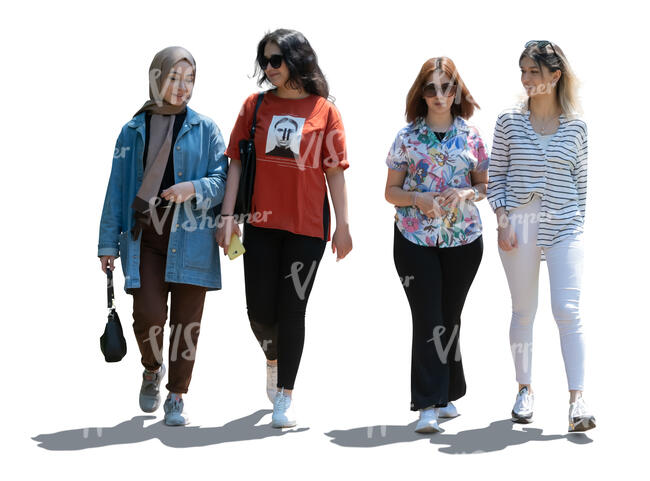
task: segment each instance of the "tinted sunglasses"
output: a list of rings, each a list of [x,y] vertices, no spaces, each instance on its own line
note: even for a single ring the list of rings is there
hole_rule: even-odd
[[[422,92],[424,97],[448,96],[447,97],[455,95],[456,91],[457,85],[452,83],[446,83],[439,85],[433,83],[429,83],[423,87]]]
[[[545,49],[548,53],[547,47],[550,46],[552,50],[552,53],[557,56],[557,54],[555,50],[552,42],[545,40],[530,40],[532,41],[528,41],[525,45],[525,49],[533,46],[537,46],[541,49]]]
[[[276,69],[280,67],[283,61],[283,56],[279,54],[274,54],[269,58],[262,56],[259,61],[260,68],[265,71],[269,63],[272,67]]]

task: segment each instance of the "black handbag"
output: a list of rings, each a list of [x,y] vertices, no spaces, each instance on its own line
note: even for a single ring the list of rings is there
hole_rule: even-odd
[[[264,91],[258,95],[250,133],[250,138],[239,140],[239,149],[241,164],[241,172],[239,182],[239,186],[234,211],[235,218],[239,219],[251,213],[251,203],[254,185],[256,166],[256,156],[254,140],[255,134],[257,112],[264,96]]]
[[[118,362],[124,357],[127,351],[126,341],[124,337],[122,328],[119,317],[116,310],[114,301],[113,278],[112,271],[107,267],[107,301],[109,310],[108,318],[103,335],[100,338],[100,347],[106,362]]]

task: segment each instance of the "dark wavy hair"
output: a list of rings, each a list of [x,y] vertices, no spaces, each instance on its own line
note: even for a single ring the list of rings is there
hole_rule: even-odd
[[[289,70],[288,86],[292,88],[300,88],[306,92],[329,99],[329,86],[319,66],[316,54],[304,35],[298,31],[286,29],[278,29],[266,34],[258,44],[256,61],[255,74],[258,78],[258,84],[261,88],[265,81],[271,83],[260,66],[260,62],[264,56],[264,48],[268,42],[275,43],[281,51],[285,62]]]

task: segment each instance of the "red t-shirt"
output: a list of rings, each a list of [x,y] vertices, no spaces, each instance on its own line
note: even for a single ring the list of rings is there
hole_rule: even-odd
[[[315,95],[300,99],[280,98],[270,91],[265,94],[257,113],[255,138],[256,158],[256,172],[252,202],[252,214],[249,220],[254,226],[286,230],[298,234],[330,240],[330,212],[324,171],[331,167],[348,168],[344,130],[340,114],[335,106],[325,98]],[[249,138],[258,93],[249,96],[244,103],[231,134],[226,156],[239,160],[239,141]]]

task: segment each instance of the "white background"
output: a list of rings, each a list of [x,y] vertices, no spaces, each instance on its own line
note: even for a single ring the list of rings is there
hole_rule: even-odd
[[[72,479],[198,478],[239,479],[416,478],[547,478],[568,473],[586,478],[602,474],[622,478],[640,467],[646,440],[648,326],[647,301],[647,25],[641,2],[445,2],[393,2],[119,2],[25,2],[2,8],[2,136],[5,198],[2,243],[2,438],[3,470],[20,479],[59,475]],[[264,389],[264,358],[247,324],[241,260],[222,259],[223,291],[208,293],[193,380],[185,403],[194,423],[186,429],[161,427],[162,411],[146,418],[136,404],[142,373],[131,327],[131,298],[122,291],[122,271],[117,268],[117,303],[130,351],[121,363],[105,364],[97,342],[105,323],[105,279],[96,256],[98,225],[115,141],[120,129],[147,98],[147,70],[154,53],[176,43],[190,49],[197,61],[197,81],[190,107],[215,119],[227,140],[244,98],[257,89],[252,75],[257,43],[265,32],[281,27],[302,30],[317,53],[346,127],[350,168],[346,173],[354,251],[340,263],[326,251],[308,307],[306,342],[294,396],[301,432],[281,433],[268,427],[270,408]],[[517,60],[528,39],[551,39],[563,48],[583,84],[581,91],[589,134],[589,186],[586,229],[586,267],[582,307],[588,350],[585,399],[597,418],[598,428],[583,435],[567,435],[568,392],[557,332],[551,313],[546,269],[542,266],[534,352],[535,423],[523,428],[508,421],[516,390],[508,339],[511,300],[496,248],[495,220],[485,200],[481,204],[486,253],[463,312],[462,349],[469,391],[457,404],[462,416],[443,424],[445,432],[431,437],[412,434],[416,414],[409,411],[410,311],[392,261],[392,207],[384,200],[385,156],[397,131],[404,125],[405,95],[426,58],[449,55],[481,107],[473,119],[490,148],[496,116],[522,93]]]

